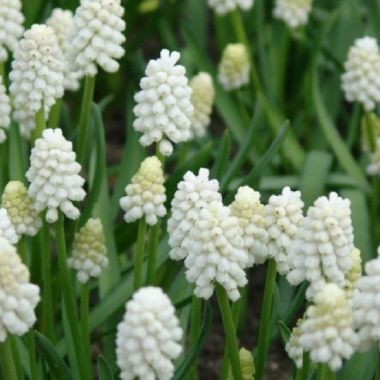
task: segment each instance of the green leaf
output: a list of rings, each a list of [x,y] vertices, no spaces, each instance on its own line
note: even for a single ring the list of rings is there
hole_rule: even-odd
[[[111,368],[103,355],[99,355],[97,362],[98,375],[99,379],[100,380],[113,380],[114,378]]]
[[[45,360],[49,367],[51,372],[56,380],[74,380],[74,379],[69,369],[64,361],[58,353],[53,345],[50,340],[40,333],[36,331],[35,334],[35,338],[37,347],[41,355]]]
[[[231,136],[229,130],[225,130],[217,153],[215,162],[211,172],[213,178],[221,179],[221,178],[229,163],[229,159],[231,152]]]
[[[280,332],[281,337],[284,344],[285,345],[288,341],[291,334],[291,331],[286,325],[283,321],[279,320],[278,323],[278,325]]]
[[[204,344],[208,334],[211,325],[212,317],[212,309],[210,303],[206,302],[205,304],[203,321],[196,339],[193,345],[189,349],[181,364],[180,364],[175,373],[173,380],[178,380],[185,379],[189,371],[189,370],[199,354]]]

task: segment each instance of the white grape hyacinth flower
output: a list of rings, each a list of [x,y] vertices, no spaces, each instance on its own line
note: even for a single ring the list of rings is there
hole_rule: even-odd
[[[356,290],[353,294],[353,306],[354,324],[359,336],[360,346],[360,350],[366,350],[370,348],[371,342],[376,342],[379,346],[380,340],[380,311],[379,306],[380,302],[379,298],[380,286],[380,257],[369,261],[365,265],[365,275],[359,278],[356,283],[355,290]],[[378,248],[378,254],[380,254],[380,248]]]
[[[0,143],[4,142],[6,139],[6,135],[5,131],[9,129],[11,121],[11,109],[10,100],[7,94],[6,89],[3,82],[2,76],[0,74]]]
[[[240,298],[239,288],[244,287],[247,283],[247,278],[244,270],[249,266],[249,261],[248,254],[245,249],[241,230],[238,219],[231,215],[231,210],[220,202],[214,202],[201,209],[198,216],[198,220],[189,232],[188,254],[184,261],[186,269],[186,277],[189,282],[195,284],[194,293],[198,298],[208,299],[214,294],[215,283],[219,284],[225,289],[230,300],[234,302]]]
[[[10,244],[15,245],[18,243],[20,237],[19,236],[16,232],[15,226],[12,223],[9,217],[7,210],[4,208],[0,208],[0,237],[7,240]]]
[[[251,9],[254,4],[254,0],[208,0],[208,4],[210,8],[214,9],[217,14],[220,15],[225,15],[225,14],[233,11],[239,8],[244,11],[249,11],[247,10]]]
[[[196,175],[189,170],[184,176],[182,181],[178,183],[177,188],[171,203],[171,214],[168,220],[167,226],[169,237],[168,241],[170,248],[169,257],[174,260],[182,260],[188,255],[188,246],[191,239],[189,233],[198,220],[200,211],[213,202],[222,202],[222,197],[219,191],[219,184],[217,180],[209,178],[210,174],[208,169],[202,167]]]
[[[154,225],[158,222],[158,220],[166,215],[166,210],[165,205],[166,197],[164,183],[164,175],[161,162],[155,155],[147,158],[142,162],[138,171],[133,177],[131,183],[125,187],[125,191],[126,195],[120,199],[120,206],[125,212],[124,218],[126,222],[133,222],[144,217],[147,224]]]
[[[352,252],[354,248],[350,201],[340,197],[332,191],[327,198],[326,196],[319,197],[309,209],[295,241],[290,250],[290,260],[292,269],[287,278],[291,284],[297,284],[306,279],[311,283],[306,293],[308,299],[312,298],[323,288],[326,283],[334,283],[343,288],[346,286],[346,274],[352,267]]]
[[[73,70],[71,66],[70,62],[68,62],[68,53],[71,48],[69,36],[74,25],[73,13],[69,10],[64,10],[60,8],[55,8],[49,17],[46,21],[46,25],[52,28],[55,33],[60,47],[63,55],[64,65],[64,86],[65,90],[76,91],[79,87],[79,81],[80,73]]]
[[[85,180],[80,176],[81,166],[76,160],[76,155],[73,149],[72,142],[66,140],[62,133],[62,129],[47,129],[43,131],[42,137],[37,139],[31,153],[30,160],[30,167],[27,172],[26,176],[30,183],[28,190],[29,195],[33,198],[37,212],[41,212],[47,209],[46,216],[47,223],[54,223],[58,218],[58,213],[60,209],[69,219],[77,219],[80,214],[78,208],[74,206],[73,202],[82,201],[86,194],[83,188]]]
[[[124,33],[126,24],[123,18],[124,10],[120,0],[81,0],[78,8],[76,9],[74,17],[74,25],[70,32],[70,47],[67,51],[67,58],[71,65],[74,72],[79,72],[83,75],[90,76],[95,76],[97,73],[97,66],[99,66],[105,71],[109,73],[115,73],[119,68],[118,59],[122,58],[125,52],[122,46],[126,39]]]
[[[17,44],[19,39],[22,35],[24,31],[23,25],[24,17],[21,8],[22,3],[21,0],[2,0],[0,4],[0,62],[5,62],[8,58],[8,52],[13,52]]]
[[[6,209],[10,220],[16,231],[19,236],[26,235],[31,236],[35,236],[42,225],[41,219],[35,208],[33,200],[28,193],[26,186],[21,181],[10,181],[6,186],[3,193],[1,207]]]
[[[180,342],[183,334],[179,321],[175,314],[175,309],[167,295],[159,287],[144,287],[135,292],[131,300],[127,302],[125,315],[122,322],[118,325],[116,345],[117,363],[121,371],[121,380],[132,380],[137,378],[147,380],[170,380],[174,374],[174,366],[173,361],[178,358],[182,350]]]
[[[55,104],[56,100],[62,97],[64,92],[63,81],[64,83],[64,63],[62,53],[56,36],[52,28],[45,25],[34,24],[29,30],[25,31],[24,36],[17,46],[14,52],[14,59],[12,62],[12,70],[9,75],[11,81],[10,88],[10,92],[12,96],[14,109],[13,115],[15,120],[19,123],[22,134],[26,137],[30,137],[31,132],[35,127],[35,115],[43,106],[44,116],[47,120],[51,107]]]
[[[267,246],[269,238],[265,223],[264,213],[265,207],[260,201],[261,194],[248,186],[243,186],[238,189],[233,202],[229,205],[233,216],[237,217],[243,233],[244,246],[249,254],[249,267],[255,263],[262,264],[268,256],[268,250]]]
[[[277,265],[277,269],[280,274],[287,274],[291,268],[291,264],[289,258],[289,248],[294,240],[304,218],[303,211],[304,204],[301,198],[301,193],[298,191],[292,191],[289,187],[285,187],[280,195],[272,195],[269,199],[268,203],[265,207],[265,224],[269,235],[268,250],[269,257],[273,257]]]
[[[4,342],[8,334],[20,336],[25,334],[36,322],[35,308],[40,300],[39,287],[30,283],[30,277],[28,269],[22,262],[14,247],[4,238],[0,238],[0,337],[0,342]]]
[[[308,21],[310,13],[312,9],[313,0],[276,0],[273,15],[274,13],[274,17],[282,20],[286,23],[289,28],[294,29],[306,25]]]
[[[88,282],[91,277],[95,278],[99,277],[103,269],[108,266],[107,249],[106,249],[104,232],[101,220],[97,218],[90,218],[86,223],[75,235],[72,256],[68,260],[68,266],[76,270],[77,272],[77,278],[79,282],[84,283]]]
[[[293,360],[297,368],[302,368],[303,360],[303,349],[300,343],[301,330],[300,326],[304,320],[303,318],[299,318],[297,322],[295,327],[292,329],[288,342],[286,343],[285,350],[290,358]]]
[[[159,58],[155,60],[150,60],[146,68],[145,75],[140,82],[140,90],[135,96],[136,105],[133,110],[136,118],[133,124],[134,129],[144,134],[140,137],[140,143],[145,147],[157,142],[160,153],[165,156],[171,155],[173,150],[173,144],[188,141],[192,138],[191,120],[194,110],[191,100],[192,90],[188,83],[185,67],[176,63],[180,58],[180,52],[171,52],[166,49],[162,49]]]
[[[349,50],[347,59],[344,66],[346,71],[342,74],[342,87],[347,101],[352,102],[358,102],[363,105],[366,111],[370,111],[374,110],[376,105],[380,100],[380,55],[378,43],[375,38],[366,36],[355,40],[354,44]]]
[[[245,85],[249,83],[250,65],[248,53],[246,48],[244,44],[238,43],[233,44],[228,44],[223,51],[221,60],[218,67],[218,78],[225,90],[233,90],[238,89]]]
[[[308,307],[306,311],[304,320],[300,324],[301,333],[299,340],[301,347],[306,351],[310,352],[310,358],[313,363],[324,363],[328,365],[332,371],[336,371],[341,368],[344,359],[348,359],[352,356],[356,349],[358,344],[358,337],[353,328],[353,318],[351,306],[344,291],[335,284],[326,284],[315,298],[315,304]]]

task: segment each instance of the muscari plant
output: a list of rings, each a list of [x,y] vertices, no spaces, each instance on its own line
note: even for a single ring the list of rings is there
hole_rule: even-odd
[[[283,356],[289,362],[287,376],[293,379],[380,379],[380,305],[378,293],[379,259],[373,253],[380,242],[379,216],[380,128],[377,105],[380,100],[380,54],[377,41],[380,10],[375,3],[292,0],[191,0],[139,1],[126,0],[37,1],[0,0],[0,377],[5,380],[40,379],[197,379],[210,378],[199,367],[214,312],[221,315],[225,345],[219,348],[221,363],[217,377],[238,380],[271,378],[268,368],[274,343],[279,340]],[[126,100],[127,137],[120,163],[114,167],[107,164],[106,139],[112,107],[118,107],[121,99]],[[255,307],[260,319],[252,347],[243,347],[243,327],[253,322],[246,310]],[[260,291],[255,274],[265,272],[264,288]],[[142,51],[147,36],[160,42]]]

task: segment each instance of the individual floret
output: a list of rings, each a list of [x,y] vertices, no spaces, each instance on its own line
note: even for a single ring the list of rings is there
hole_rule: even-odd
[[[312,0],[276,0],[275,7],[273,12],[275,17],[282,20],[292,29],[303,26],[307,24],[312,7]]]

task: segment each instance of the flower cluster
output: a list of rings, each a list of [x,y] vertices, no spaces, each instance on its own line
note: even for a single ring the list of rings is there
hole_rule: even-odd
[[[289,28],[296,28],[307,24],[308,20],[312,7],[312,0],[276,0],[275,7],[273,12],[275,17],[282,20],[287,24]]]
[[[267,247],[269,236],[266,228],[264,216],[264,205],[261,204],[260,199],[260,193],[247,186],[243,186],[238,189],[234,201],[230,206],[232,215],[238,218],[239,224],[242,230],[242,235],[244,243],[244,248],[249,252],[249,267],[255,263],[263,263],[268,255],[268,249]]]
[[[21,0],[2,0],[0,10],[0,62],[5,62],[8,57],[8,50],[13,52],[17,44],[18,40],[21,36],[24,30],[22,25],[24,21],[24,17],[21,11]]]
[[[70,219],[77,219],[79,216],[79,210],[74,206],[73,201],[82,201],[85,196],[85,191],[83,190],[84,180],[79,174],[81,168],[80,164],[75,161],[76,156],[73,150],[71,142],[66,140],[63,135],[61,129],[46,129],[43,133],[42,138],[37,139],[31,153],[30,162],[30,167],[26,174],[30,184],[28,191],[30,196],[34,199],[36,209],[39,213],[47,208],[46,218],[47,222],[52,223],[58,219],[58,208]]]
[[[68,62],[71,62],[72,68],[75,72],[79,71],[82,75],[95,76],[97,72],[97,65],[107,72],[113,73],[119,69],[119,64],[116,60],[121,58],[124,54],[124,49],[122,45],[125,41],[124,32],[126,25],[123,19],[124,9],[120,3],[120,0],[81,0],[79,7],[76,10],[74,17],[74,26],[71,31],[70,36],[70,49],[68,52]]]
[[[160,58],[154,60],[150,60],[145,71],[146,76],[141,79],[140,84],[141,90],[134,96],[137,104],[134,108],[136,118],[133,125],[136,130],[143,133],[140,139],[140,143],[144,146],[148,146],[156,142],[162,155],[170,155],[173,150],[172,143],[177,143],[190,140],[192,136],[191,121],[194,109],[191,100],[192,91],[188,83],[185,68],[181,65],[176,64],[180,57],[180,53],[173,52],[163,49],[160,54]]]
[[[345,71],[342,76],[342,87],[345,93],[346,99],[350,102],[356,101],[362,104],[367,111],[372,111],[380,100],[380,54],[378,44],[375,38],[369,37],[364,37],[356,40],[354,44],[349,50],[348,57],[345,63]]]
[[[239,8],[245,11],[249,10],[253,5],[254,4],[254,0],[208,0],[208,5],[215,10],[215,12],[219,15],[223,15],[230,12],[235,10],[235,9]]]
[[[179,321],[175,314],[175,310],[169,298],[163,292],[160,288],[154,287],[145,287],[137,291],[126,305],[126,310],[123,321],[118,325],[117,340],[117,363],[121,371],[121,380],[132,380],[136,378],[147,380],[151,380],[158,379],[163,380],[172,379],[174,372],[174,366],[172,361],[178,357],[182,350],[182,348],[179,343],[182,337],[182,330],[179,324]]]
[[[68,266],[75,269],[77,273],[78,282],[85,283],[92,277],[99,277],[103,268],[107,267],[108,263],[107,252],[105,244],[105,238],[102,224],[100,219],[90,218],[87,222],[75,235],[72,256],[68,260]]]
[[[345,274],[352,268],[352,258],[351,254],[354,248],[353,241],[353,230],[351,218],[350,200],[339,197],[336,193],[330,193],[329,197],[324,196],[320,197],[315,201],[313,206],[308,209],[307,215],[302,225],[297,234],[297,238],[292,247],[290,261],[293,270],[288,275],[288,279],[292,284],[296,284],[306,279],[310,282],[310,286],[307,291],[307,297],[312,298],[326,283],[331,282],[336,284],[343,288],[346,284],[346,279]]]
[[[7,210],[4,208],[0,208],[0,237],[3,239],[7,240],[10,244],[15,245],[19,241],[19,237],[16,232],[15,228],[10,219]]]
[[[195,76],[190,80],[189,84],[192,90],[192,94],[191,99],[194,109],[193,115],[191,119],[193,132],[195,136],[200,137],[204,136],[206,133],[206,129],[210,122],[210,118],[214,101],[215,93],[212,77],[208,73],[202,72]]]
[[[154,225],[158,222],[158,218],[161,218],[166,215],[166,209],[164,204],[166,200],[164,181],[164,175],[161,162],[155,155],[147,158],[142,162],[138,171],[132,179],[132,183],[125,188],[126,196],[120,199],[120,206],[125,212],[125,222],[132,222],[141,218],[144,217],[147,224]]]
[[[0,143],[4,142],[6,139],[6,135],[4,130],[8,129],[10,125],[11,121],[10,117],[11,115],[11,107],[9,98],[6,92],[6,89],[3,83],[3,80],[0,74]]]
[[[42,224],[40,217],[35,209],[33,200],[28,193],[27,189],[23,183],[19,181],[10,181],[6,186],[3,193],[1,207],[7,211],[10,220],[16,231],[19,236],[23,235],[34,236],[36,235]]]
[[[301,198],[301,193],[298,191],[292,191],[289,187],[285,187],[282,191],[281,195],[272,195],[269,199],[268,203],[265,207],[265,223],[269,237],[268,249],[269,251],[269,256],[274,258],[277,264],[277,269],[280,274],[287,274],[291,268],[291,264],[289,258],[289,248],[294,240],[297,232],[303,221],[303,208],[304,204]]]
[[[16,335],[23,335],[34,325],[36,318],[34,310],[40,299],[38,286],[34,285],[29,282],[29,273],[27,268],[22,262],[14,247],[6,239],[0,238],[0,307],[1,311],[0,316],[0,342],[5,341],[8,333]]]
[[[225,48],[223,52],[222,57],[218,69],[218,78],[220,82],[226,90],[230,90],[237,89],[249,83],[250,65],[248,53],[246,48],[243,44],[238,43],[234,44],[228,44]]]
[[[174,197],[171,203],[171,215],[168,221],[169,244],[171,248],[169,255],[173,260],[180,260],[185,258],[188,254],[188,248],[190,241],[189,232],[198,220],[200,212],[210,204],[214,202],[222,202],[222,198],[219,192],[219,185],[218,180],[209,180],[209,169],[200,168],[198,176],[189,171],[185,174],[182,181],[178,183]]]
[[[45,25],[40,25],[36,24],[24,33],[24,37],[19,43],[14,51],[14,59],[12,62],[12,70],[9,75],[11,81],[10,90],[13,100],[15,110],[13,115],[15,119],[20,125],[21,131],[25,137],[29,137],[31,132],[35,126],[34,115],[43,107],[45,118],[47,119],[51,106],[63,95],[64,65],[61,51],[53,29]]]
[[[239,350],[239,354],[240,364],[241,370],[242,380],[250,380],[254,379],[255,371],[255,365],[253,357],[251,352],[243,347]],[[230,371],[228,378],[228,380],[233,380],[233,378],[232,371]]]
[[[315,363],[325,363],[334,371],[341,368],[343,359],[348,359],[353,354],[358,342],[358,338],[353,329],[353,318],[350,304],[343,290],[334,284],[326,284],[315,298],[315,304],[308,307],[305,314],[305,318],[300,325],[300,333],[299,342],[302,348],[310,353],[311,360]]]

